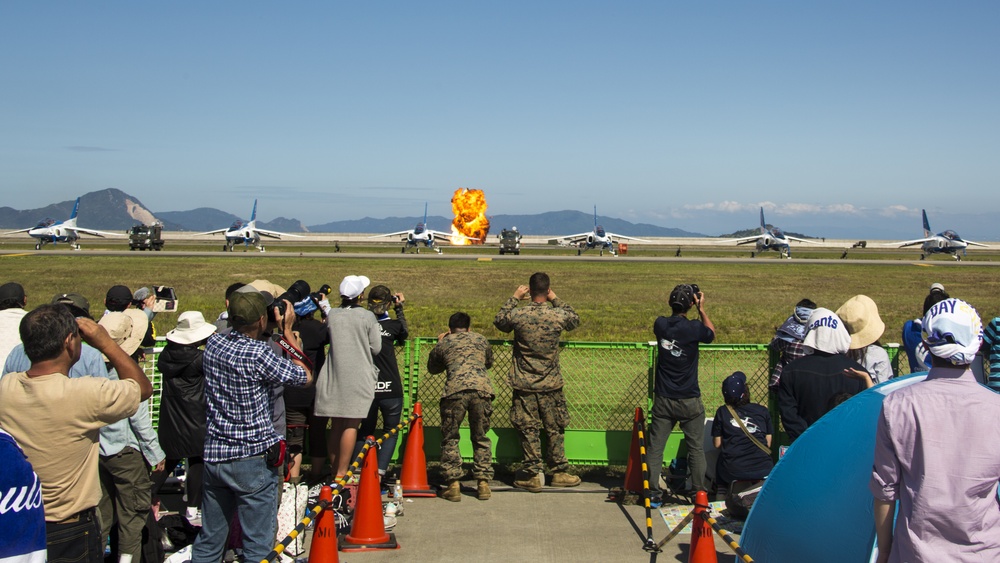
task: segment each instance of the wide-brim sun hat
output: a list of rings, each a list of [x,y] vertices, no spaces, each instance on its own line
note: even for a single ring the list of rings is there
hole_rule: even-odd
[[[850,349],[861,349],[874,343],[881,337],[885,330],[885,325],[879,316],[877,304],[869,297],[865,295],[856,295],[845,302],[836,312],[844,323],[851,336]]]
[[[196,343],[206,339],[212,334],[216,332],[217,328],[214,324],[208,323],[205,320],[202,313],[198,311],[187,311],[179,314],[177,327],[166,334],[166,339],[171,342],[184,345],[188,345]]]
[[[149,324],[149,320],[144,312],[136,309],[126,309],[125,311],[108,313],[101,318],[98,323],[107,330],[110,336],[121,349],[130,356],[136,352],[145,336]],[[105,355],[105,361],[109,361]]]

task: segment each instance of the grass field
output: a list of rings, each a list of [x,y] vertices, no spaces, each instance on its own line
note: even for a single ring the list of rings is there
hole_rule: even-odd
[[[651,326],[657,315],[670,314],[665,299],[677,283],[698,283],[706,295],[706,310],[718,329],[717,343],[766,343],[797,301],[805,296],[833,310],[854,294],[863,293],[875,299],[887,327],[883,342],[897,341],[903,322],[918,315],[930,283],[942,282],[951,294],[970,301],[985,319],[1000,315],[1000,280],[996,267],[967,264],[956,268],[943,261],[901,262],[897,265],[817,264],[804,260],[763,259],[744,264],[628,261],[627,257],[596,261],[549,261],[522,256],[520,260],[476,261],[399,260],[390,255],[374,259],[311,257],[307,254],[278,260],[252,253],[223,257],[170,257],[149,252],[119,258],[81,252],[22,256],[0,256],[0,280],[22,282],[29,296],[29,307],[49,301],[55,293],[73,291],[84,294],[99,314],[107,288],[120,282],[133,288],[151,284],[175,286],[183,310],[199,309],[210,320],[223,310],[223,291],[230,283],[264,278],[285,287],[300,277],[316,288],[326,282],[336,287],[346,274],[363,274],[407,295],[407,314],[413,336],[433,336],[446,329],[447,319],[455,310],[464,310],[473,317],[474,328],[490,338],[505,337],[491,326],[493,317],[506,298],[536,270],[550,273],[554,291],[576,309],[583,319],[580,328],[565,335],[568,340],[626,342],[651,340]],[[174,326],[175,315],[158,315],[156,325],[161,334]]]

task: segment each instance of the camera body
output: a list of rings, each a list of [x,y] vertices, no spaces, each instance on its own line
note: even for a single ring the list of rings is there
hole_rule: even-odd
[[[697,295],[701,292],[699,286],[696,284],[688,284],[691,289],[692,293],[692,297],[697,297]]]

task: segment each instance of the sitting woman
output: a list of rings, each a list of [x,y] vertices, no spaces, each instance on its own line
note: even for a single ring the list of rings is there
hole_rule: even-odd
[[[726,504],[732,517],[745,518],[752,500],[746,496],[741,498],[738,494],[756,487],[770,472],[773,467],[770,451],[772,428],[770,416],[766,407],[751,402],[746,386],[746,375],[738,370],[723,381],[722,392],[725,404],[716,411],[712,427],[713,444],[720,452],[716,468],[716,481],[727,488]]]

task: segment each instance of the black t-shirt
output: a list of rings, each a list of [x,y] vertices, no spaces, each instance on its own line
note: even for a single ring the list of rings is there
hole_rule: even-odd
[[[302,340],[303,352],[313,363],[313,376],[317,376],[326,360],[326,353],[325,348],[330,342],[329,332],[325,323],[314,318],[310,317],[297,320],[292,329],[298,332]],[[315,385],[307,388],[291,386],[286,386],[284,395],[286,407],[301,408],[313,408],[315,397]]]
[[[378,381],[376,386],[375,399],[403,398],[403,390],[395,353],[395,344],[404,342],[408,337],[408,330],[402,307],[396,306],[394,310],[398,319],[387,318],[379,320],[382,339],[381,352],[373,357],[374,363],[378,370]]]
[[[698,343],[711,343],[716,335],[700,321],[688,319],[679,315],[669,317],[658,317],[654,323],[653,332],[657,339],[657,356],[655,392],[659,396],[676,399],[683,399],[700,397],[700,389],[698,383]]]
[[[725,405],[718,408],[713,421],[711,433],[713,437],[722,437],[722,446],[716,468],[716,479],[721,482],[729,483],[735,480],[753,480],[762,479],[768,475],[773,467],[771,457],[753,443],[742,430]],[[766,408],[758,404],[751,403],[736,408],[737,414],[754,437],[762,444],[766,446],[766,435],[773,434],[770,416]]]

